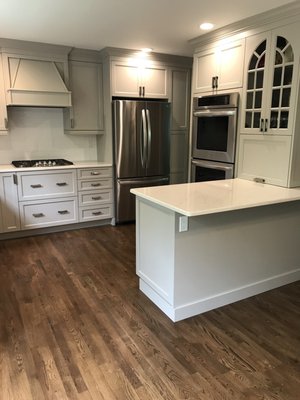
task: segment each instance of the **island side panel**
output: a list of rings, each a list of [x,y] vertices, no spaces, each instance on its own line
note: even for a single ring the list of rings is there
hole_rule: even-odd
[[[174,257],[175,251],[174,247],[175,239],[175,214],[174,212],[137,197],[136,200],[136,272],[140,279],[140,289],[160,308],[173,320],[174,280]]]
[[[300,279],[300,201],[279,204],[189,218],[189,231],[179,233],[178,228],[179,214],[176,218],[174,305],[175,321],[263,292]]]

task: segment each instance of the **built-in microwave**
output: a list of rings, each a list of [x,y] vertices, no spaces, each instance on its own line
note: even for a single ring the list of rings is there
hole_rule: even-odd
[[[238,107],[238,93],[214,95],[195,97],[193,101],[192,144],[192,158],[231,163],[234,163],[237,125]]]
[[[234,175],[234,164],[218,162],[203,160],[193,159],[191,165],[191,182],[199,182],[215,180],[232,179]]]

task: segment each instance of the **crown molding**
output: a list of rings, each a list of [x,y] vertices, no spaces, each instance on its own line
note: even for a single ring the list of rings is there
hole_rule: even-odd
[[[241,35],[248,31],[255,30],[255,29],[268,30],[269,26],[271,30],[273,24],[279,23],[285,20],[287,24],[291,18],[295,20],[300,19],[300,1],[298,0],[265,12],[249,17],[208,33],[202,35],[188,41],[195,48],[200,47],[212,43],[230,36]]]

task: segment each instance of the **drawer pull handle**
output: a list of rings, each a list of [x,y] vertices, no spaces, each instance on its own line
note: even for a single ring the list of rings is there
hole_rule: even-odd
[[[102,212],[100,211],[96,211],[98,212],[92,212],[93,215],[97,216],[102,214]]]
[[[100,200],[103,198],[100,196],[94,196],[93,195],[92,200]]]
[[[67,210],[58,210],[58,214],[62,215],[69,214],[69,211]]]
[[[98,187],[102,185],[99,183],[92,183],[91,186],[94,187]]]
[[[56,185],[62,187],[63,186],[67,186],[67,183],[65,182],[57,182]]]
[[[41,188],[44,187],[40,184],[34,184],[30,185],[30,186],[35,189],[37,188]]]
[[[92,171],[91,170],[91,175],[95,176],[100,175],[100,172]]]
[[[41,218],[45,216],[43,213],[34,213],[32,214],[34,218]]]

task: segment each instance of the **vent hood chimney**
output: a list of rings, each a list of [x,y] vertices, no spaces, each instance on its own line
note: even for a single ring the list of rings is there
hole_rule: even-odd
[[[5,87],[6,101],[6,106],[23,106],[46,107],[71,107],[71,92],[67,89],[65,81],[68,83],[68,55],[71,50],[71,47],[53,45],[33,42],[19,41],[8,39],[0,39]]]
[[[59,70],[59,65],[52,61],[37,60],[9,57],[10,85],[7,89],[7,105],[22,106],[66,107],[71,107],[71,94],[66,87]]]

